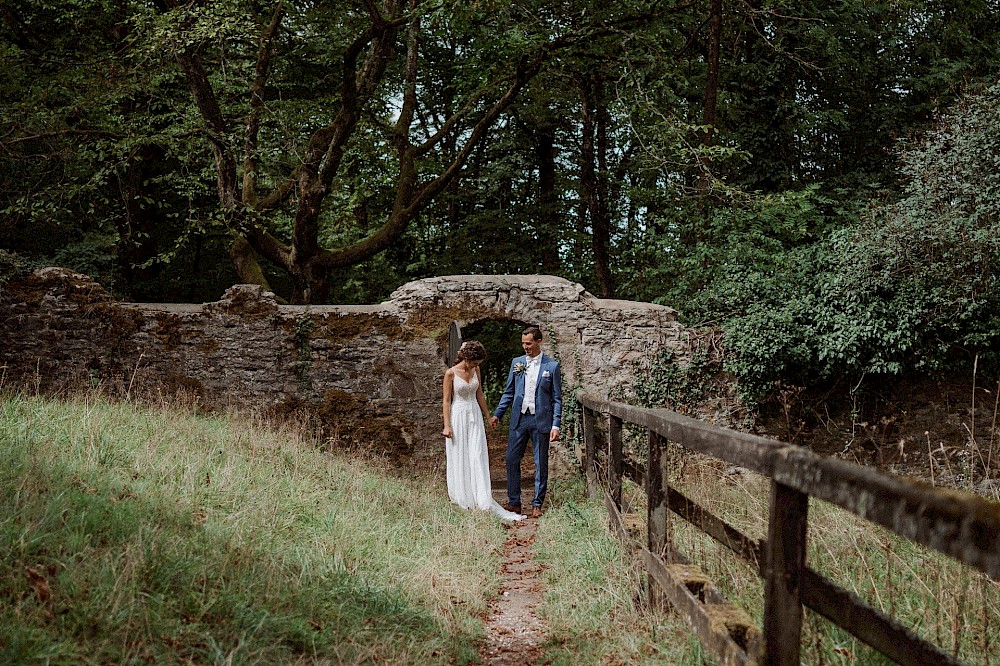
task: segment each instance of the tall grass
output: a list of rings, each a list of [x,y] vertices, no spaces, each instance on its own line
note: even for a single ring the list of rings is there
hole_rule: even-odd
[[[535,545],[538,560],[543,564],[544,597],[541,612],[550,632],[543,663],[556,665],[613,664],[618,665],[659,663],[679,666],[703,664],[705,659],[700,646],[678,615],[650,613],[643,602],[641,565],[607,529],[607,515],[602,502],[581,500],[584,493],[582,481],[558,481],[549,508],[539,523]]]
[[[89,396],[66,401],[6,395],[0,403],[0,664],[214,663],[227,664],[475,663],[489,598],[496,592],[503,527],[487,513],[461,511],[448,502],[441,479],[403,478],[378,462],[330,455],[294,424],[278,429],[250,416],[205,416],[172,404],[156,409]],[[585,500],[579,479],[553,480],[548,510],[538,524],[535,548],[544,567],[542,616],[549,628],[544,661],[553,664],[699,664],[708,660],[679,616],[645,611],[640,567],[607,530],[603,505]],[[810,504],[809,564],[972,664],[1000,664],[1000,585],[946,558],[922,549],[821,502]],[[766,525],[768,483],[753,474],[729,474],[716,464],[691,456],[678,458],[673,483],[752,537],[761,538]],[[680,549],[702,565],[730,599],[761,620],[762,590],[756,571],[676,519],[673,536]],[[804,664],[885,663],[867,648],[814,614],[806,613]],[[643,509],[641,488],[626,488],[630,505]]]
[[[875,607],[897,618],[906,626],[969,664],[1000,665],[1000,584],[946,556],[927,549],[827,503],[814,499],[810,500],[807,564]],[[722,464],[697,455],[678,453],[671,482],[684,493],[756,540],[765,537],[770,483],[766,478],[750,473],[734,474]],[[760,626],[763,618],[763,587],[756,570],[676,516],[671,527],[675,545],[705,570],[730,601],[748,610]],[[893,663],[815,613],[806,611],[803,633],[803,664],[886,664]],[[645,507],[645,497],[640,488],[631,485],[627,493],[632,504]]]
[[[449,504],[441,488],[394,477],[378,464],[329,456],[296,427],[275,430],[250,417],[200,416],[168,406],[157,410],[90,397],[61,402],[7,394],[0,403],[0,663],[104,664],[109,663],[467,663],[475,660],[488,598],[496,588],[502,525],[485,513],[461,511]]]

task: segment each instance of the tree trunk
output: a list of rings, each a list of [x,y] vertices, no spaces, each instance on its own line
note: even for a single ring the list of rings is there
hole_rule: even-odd
[[[612,298],[615,292],[613,278],[610,266],[610,240],[611,222],[608,202],[607,163],[608,140],[607,135],[608,117],[603,80],[598,76],[584,78],[581,82],[581,99],[583,112],[581,154],[581,177],[582,197],[586,203],[592,231],[592,245],[600,297]]]
[[[559,213],[556,189],[555,128],[551,126],[542,126],[538,128],[536,143],[536,154],[539,171],[539,203],[538,232],[542,256],[542,271],[547,274],[556,274],[561,264],[559,254],[558,242],[559,234]]]
[[[125,165],[125,169],[119,180],[120,189],[123,199],[123,216],[116,218],[116,226],[119,234],[118,261],[130,294],[138,282],[153,279],[160,271],[160,264],[153,262],[146,266],[142,265],[156,258],[158,253],[157,238],[158,215],[155,209],[145,202],[151,190],[144,184],[148,179],[151,165],[162,159],[164,153],[161,147],[151,144],[146,144],[137,148]]]

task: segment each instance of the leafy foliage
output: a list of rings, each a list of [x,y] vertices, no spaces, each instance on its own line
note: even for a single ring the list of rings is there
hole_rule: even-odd
[[[800,383],[945,367],[996,345],[996,127],[990,116],[996,89],[984,89],[933,124],[964,88],[994,79],[1000,60],[1000,11],[993,0],[958,5],[931,0],[727,4],[719,22],[708,16],[704,3],[598,2],[325,2],[237,2],[190,3],[26,0],[0,9],[0,243],[31,261],[63,263],[96,276],[128,299],[209,301],[238,279],[270,282],[277,293],[302,301],[374,302],[412,278],[455,273],[549,273],[580,282],[592,292],[676,306],[688,322],[726,326],[729,365],[752,394],[763,395],[777,378]],[[708,54],[721,43],[717,72]]]
[[[969,363],[978,354],[981,367],[995,367],[1000,346],[1000,304],[996,268],[1000,259],[1000,217],[996,198],[1000,175],[995,156],[1000,153],[995,108],[1000,100],[1000,87],[994,86],[967,97],[955,111],[943,118],[921,143],[906,147],[900,157],[907,180],[902,198],[874,205],[851,225],[825,233],[819,242],[783,249],[772,233],[768,242],[746,244],[773,253],[767,262],[751,255],[748,263],[717,262],[704,291],[693,302],[703,316],[723,318],[728,349],[737,353],[725,366],[739,377],[747,393],[760,398],[777,379],[806,384],[846,377],[856,382],[866,375],[899,374],[908,371],[938,371]]]
[[[27,259],[15,253],[0,249],[0,287],[13,279],[22,278],[35,269],[41,267],[29,259]]]
[[[695,414],[698,408],[713,392],[713,383],[722,368],[719,359],[711,356],[702,350],[694,354],[692,359],[686,364],[680,364],[672,352],[661,352],[655,358],[634,364],[634,399],[640,406],[664,407],[683,414]]]

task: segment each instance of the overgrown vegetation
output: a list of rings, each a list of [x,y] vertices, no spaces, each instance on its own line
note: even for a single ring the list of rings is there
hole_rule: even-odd
[[[630,554],[607,532],[605,508],[599,503],[578,500],[583,494],[582,482],[578,479],[567,487],[562,487],[540,524],[535,547],[544,569],[545,592],[542,613],[550,634],[546,646],[546,662],[555,665],[664,663],[678,666],[704,664],[704,653],[679,616],[652,614],[642,602],[642,579]]]
[[[994,664],[1000,659],[1000,588],[989,577],[940,554],[917,545],[829,504],[813,500],[810,504],[807,564],[875,607],[900,619],[901,623],[969,664],[983,665]],[[676,449],[671,470],[671,485],[753,539],[765,538],[770,483],[766,478]],[[671,522],[671,539],[677,548],[701,567],[729,601],[748,611],[760,627],[763,619],[763,587],[758,568],[743,562],[722,545],[679,518]],[[836,665],[892,663],[864,644],[807,609],[803,628],[802,663]],[[630,505],[644,516],[645,492],[628,481],[624,492]],[[644,533],[636,537],[644,543]]]
[[[195,416],[176,405],[154,410],[90,397],[64,402],[4,395],[0,403],[0,436],[4,461],[0,469],[0,549],[0,660],[4,663],[290,663],[467,663],[475,660],[486,601],[497,585],[497,555],[504,534],[498,522],[484,514],[454,510],[442,496],[419,483],[392,477],[381,464],[327,456],[293,425],[276,431],[253,419]]]
[[[470,663],[476,661],[487,603],[499,587],[499,551],[507,532],[490,514],[462,511],[448,502],[441,478],[402,478],[382,462],[329,455],[294,422],[276,429],[251,415],[198,415],[194,406],[176,402],[155,407],[107,401],[95,394],[66,401],[8,395],[0,397],[0,515],[0,661],[6,664],[203,663]],[[635,603],[637,577],[628,557],[603,526],[602,507],[583,500],[579,479],[560,479],[536,541],[547,590],[541,613],[551,629],[545,656],[550,663],[600,664],[613,657],[625,664],[697,664],[701,653],[678,619],[650,616]]]
[[[655,356],[638,360],[633,365],[634,379],[630,387],[632,395],[622,396],[643,406],[664,407],[683,414],[695,416],[709,403],[727,391],[727,382],[723,374],[723,364],[720,356],[703,349],[696,349],[687,360],[679,359],[673,351],[662,351]],[[716,410],[715,416],[721,418],[727,416]]]
[[[32,271],[42,267],[36,263],[24,257],[6,250],[0,249],[0,289],[11,279],[22,278],[26,276]]]
[[[776,384],[810,386],[841,381],[853,386],[864,379],[915,373],[971,373],[974,359],[987,378],[1000,372],[1000,292],[997,288],[996,266],[1000,265],[1000,174],[992,161],[1000,148],[995,108],[1000,101],[1000,85],[970,93],[951,113],[944,115],[922,140],[901,144],[902,197],[886,196],[867,207],[848,208],[813,190],[759,200],[750,210],[734,208],[724,222],[709,225],[706,237],[669,269],[676,280],[660,301],[680,306],[689,323],[712,322],[725,330],[726,369],[737,378],[744,396],[751,402],[770,396]]]

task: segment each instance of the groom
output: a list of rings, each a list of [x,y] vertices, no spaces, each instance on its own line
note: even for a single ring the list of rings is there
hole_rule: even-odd
[[[502,506],[507,510],[521,514],[521,464],[528,440],[532,441],[535,466],[535,492],[531,518],[540,518],[547,489],[549,443],[558,440],[561,415],[561,383],[559,362],[541,352],[542,332],[538,327],[527,327],[522,333],[521,340],[525,355],[513,359],[504,391],[490,421],[493,428],[508,408],[512,406],[506,461],[508,502]]]

